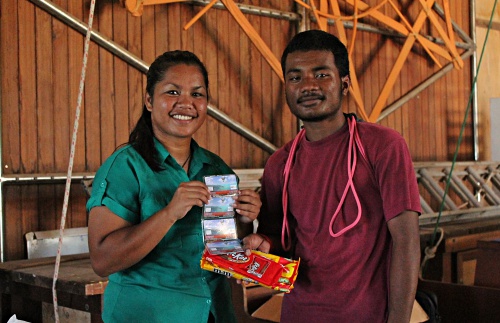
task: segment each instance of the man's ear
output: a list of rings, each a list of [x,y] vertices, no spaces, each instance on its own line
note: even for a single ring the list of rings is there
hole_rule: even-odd
[[[147,110],[151,112],[152,110],[152,98],[149,94],[149,93],[146,92],[144,102],[145,100],[145,105],[147,109]]]
[[[342,91],[343,95],[347,95],[349,89],[350,83],[351,85],[350,78],[347,74],[346,76],[345,76],[341,78],[342,86]]]

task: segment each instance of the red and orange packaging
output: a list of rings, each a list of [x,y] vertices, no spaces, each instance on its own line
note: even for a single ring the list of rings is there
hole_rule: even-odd
[[[205,250],[200,263],[202,269],[221,274],[248,282],[254,283],[272,289],[288,293],[293,289],[293,285],[297,276],[300,259],[296,261],[274,255],[252,250],[250,257],[243,253],[233,253],[214,255]]]

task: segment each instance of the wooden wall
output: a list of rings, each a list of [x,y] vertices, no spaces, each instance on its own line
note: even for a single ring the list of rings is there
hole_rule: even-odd
[[[478,54],[478,62],[484,47],[485,50],[477,77],[478,106],[480,107],[478,116],[480,144],[480,160],[491,160],[491,154],[490,99],[493,98],[500,98],[500,60],[497,53],[500,53],[500,6],[498,3],[494,13],[492,23],[492,28],[488,31],[488,25],[492,14],[492,10],[495,0],[484,0],[482,1],[477,1],[476,10],[476,31]],[[485,38],[488,33],[488,39]]]
[[[66,173],[68,164],[83,53],[84,36],[51,16],[28,0],[2,0],[0,4],[1,15],[0,54],[2,134],[2,167],[4,176],[33,174]],[[297,122],[287,108],[279,79],[227,10],[211,9],[186,32],[182,27],[203,7],[187,4],[145,6],[142,17],[133,17],[116,1],[97,1],[93,29],[123,47],[148,64],[166,50],[181,49],[191,50],[204,61],[209,72],[211,103],[233,118],[278,147],[291,140],[296,132]],[[143,74],[106,50],[91,43],[73,172],[93,172],[118,145],[125,142],[141,111],[145,81]],[[448,161],[453,156],[471,87],[470,60],[466,60],[464,68],[452,71],[381,122],[403,134],[407,141],[415,161]],[[24,234],[29,231],[58,229],[60,221],[65,183],[32,182],[27,184],[3,184],[5,249],[4,256],[6,260],[25,258]],[[353,56],[366,107],[372,106],[401,48],[401,40],[366,32],[359,32]],[[261,168],[270,155],[210,117],[196,135],[199,144],[218,154],[234,168]],[[439,69],[417,45],[405,66],[389,99],[388,105]],[[296,29],[296,24],[287,20],[246,14],[252,25],[278,58]],[[72,187],[66,227],[86,226],[85,194],[79,183],[75,182]],[[82,21],[88,21],[89,0],[54,0],[53,3]],[[469,31],[469,3],[452,2],[452,19],[465,31]],[[473,160],[471,119],[469,115],[458,160]],[[295,10],[294,1],[271,1],[249,0],[237,2],[291,12]],[[401,9],[412,22],[421,9],[416,1],[400,1]],[[345,111],[356,111],[353,99],[347,99]],[[397,16],[387,5],[383,10],[388,15]],[[425,31],[438,36],[428,23]],[[331,25],[331,33],[337,33]]]

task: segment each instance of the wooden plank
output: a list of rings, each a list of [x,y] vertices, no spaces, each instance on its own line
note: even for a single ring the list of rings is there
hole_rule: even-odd
[[[155,28],[156,6],[149,6],[144,9],[144,12],[141,18],[141,25],[140,29],[142,30],[141,35],[141,57],[148,65],[152,63],[156,57],[156,45]],[[144,89],[146,85],[146,80],[145,76],[143,77]],[[136,17],[131,19],[137,19]],[[141,108],[141,114],[142,112],[142,106]]]
[[[128,85],[131,81],[128,74],[128,64],[120,58],[115,56],[113,57],[114,91],[114,112],[115,116],[114,118],[116,123],[114,131],[115,131],[115,147],[116,147],[127,142],[130,131],[128,127],[129,123],[129,100]],[[120,6],[114,5],[112,13],[112,24],[113,40],[125,48],[128,48],[127,35],[127,17],[128,13]]]
[[[2,13],[2,19],[0,19],[0,47],[2,50],[0,57],[0,70],[2,93],[1,97],[2,117],[2,164],[3,173],[9,174],[19,172],[21,167],[21,145],[19,121],[19,101],[20,97],[19,89],[19,42],[18,19],[18,10],[16,2],[1,1],[0,5],[0,9]]]
[[[53,123],[55,124],[54,143],[55,165],[54,169],[60,172],[67,171],[69,164],[70,149],[72,140],[74,120],[70,119],[69,84],[68,76],[69,71],[68,27],[56,19],[52,19],[52,26],[53,30],[52,47],[54,48],[53,57],[53,86],[58,90],[53,92],[54,112],[54,118]],[[56,4],[64,10],[67,10],[67,1],[59,1]]]
[[[6,260],[13,259],[20,254],[24,254],[24,245],[20,243],[19,238],[22,237],[23,232],[22,219],[22,205],[19,196],[22,196],[20,187],[11,186],[7,186],[3,188],[5,204],[3,209],[4,215],[4,236],[5,242],[4,257]]]
[[[60,203],[56,202],[55,191],[56,193],[54,186],[50,184],[38,184],[39,199],[45,202],[38,204],[38,209],[36,214],[39,219],[40,226],[39,230],[50,230],[54,229],[59,228],[59,224],[58,217],[61,214],[57,214],[57,207]]]
[[[71,228],[86,227],[88,224],[86,208],[86,203],[88,198],[83,188],[81,183],[73,183],[71,186],[71,191],[69,207],[68,212],[69,216],[66,224],[66,228]]]
[[[456,282],[460,284],[469,285],[474,285],[474,280],[477,254],[477,250],[467,250],[469,251],[458,252],[456,257],[457,259],[456,263],[457,263],[456,267],[457,273],[456,272],[457,277]]]
[[[208,31],[204,27],[206,17],[204,16],[192,26],[189,28],[192,30],[193,44],[193,51],[200,59],[204,64],[207,69],[207,58],[210,54],[210,52],[207,56],[206,47],[206,40],[209,35]],[[209,134],[207,130],[208,121],[209,118],[208,115],[204,123],[198,130],[194,136],[194,138],[199,145],[206,148],[208,144],[208,138]],[[216,87],[216,85],[212,83],[211,75],[209,75],[209,83],[208,96],[209,102],[213,101],[212,100],[212,95],[213,91]],[[193,6],[191,11],[194,15],[197,11],[195,6]]]
[[[227,52],[229,65],[227,66],[229,79],[228,88],[225,94],[228,97],[226,110],[229,116],[238,122],[239,122],[248,127],[247,120],[242,119],[242,110],[247,109],[247,107],[242,106],[240,98],[242,97],[240,90],[240,84],[245,82],[241,77],[241,69],[242,63],[240,59],[240,54],[243,49],[240,48],[240,39],[246,37],[246,36],[239,27],[234,18],[230,17],[228,20],[227,30],[232,30],[228,33],[227,44]],[[235,132],[236,131],[229,130],[230,150],[230,165],[233,167],[243,167],[243,163],[246,158],[244,156],[242,136]]]
[[[218,99],[217,106],[223,113],[230,114],[229,109],[230,103],[228,93],[231,80],[230,65],[229,48],[231,45],[229,42],[229,20],[232,19],[226,10],[217,10],[217,51],[218,59],[217,63],[218,85]],[[231,166],[231,157],[230,134],[230,129],[222,125],[219,129],[218,135],[219,137],[219,151],[218,155],[227,163]]]
[[[281,119],[280,123],[282,128],[282,140],[283,144],[294,138],[298,131],[298,122],[295,116],[291,112],[287,104],[285,94],[285,84],[277,81],[279,81],[275,76],[274,80],[275,88],[274,92],[276,96],[277,103],[281,111]],[[291,39],[295,32],[295,24],[282,20],[280,23],[280,27],[274,35],[276,39],[272,44],[277,44],[272,48],[275,55],[280,58],[289,40]],[[270,154],[264,153],[260,163],[266,162]],[[250,164],[246,167],[252,167]]]
[[[202,20],[208,33],[208,37],[205,40],[206,49],[205,47],[206,56],[205,61],[206,66],[212,86],[211,95],[211,101],[216,107],[219,103],[219,79],[218,72],[219,58],[217,45],[218,41],[217,26],[219,15],[218,10],[209,10]],[[219,132],[219,127],[224,127],[211,117],[207,117],[206,123],[207,135],[208,133],[206,148],[216,154],[219,154],[219,140],[218,136]]]
[[[263,129],[263,137],[266,138],[279,147],[284,143],[278,141],[277,127],[275,124],[275,111],[278,107],[273,106],[272,97],[267,93],[272,87],[272,69],[263,59],[261,62],[261,80],[262,112],[262,120],[264,125]],[[271,22],[269,18],[265,17],[260,17],[260,34],[264,43],[269,44],[271,41]]]
[[[65,293],[88,296],[102,294],[107,286],[108,278],[96,275],[93,271],[87,254],[77,254],[79,255],[63,256],[62,255],[59,270],[57,289],[59,293]],[[32,288],[40,288],[51,289],[52,285],[55,267],[55,257],[15,261],[11,261],[0,264],[0,274],[15,283],[21,283]]]
[[[37,107],[38,121],[37,128],[38,132],[39,154],[39,160],[38,171],[43,172],[47,172],[53,169],[55,161],[54,150],[54,120],[53,81],[52,70],[53,72],[52,59],[53,52],[52,43],[52,34],[51,17],[41,9],[37,7],[35,10],[36,30],[36,62],[37,86]]]
[[[432,85],[436,90],[434,98],[433,105],[429,110],[429,115],[426,116],[427,119],[432,114],[432,123],[428,126],[433,126],[435,142],[432,146],[433,148],[433,155],[431,160],[441,160],[443,155],[446,153],[446,134],[445,129],[442,125],[446,123],[446,114],[445,110],[447,106],[447,98],[443,95],[439,95],[445,91],[446,84],[444,78],[442,78]]]
[[[483,239],[478,241],[476,278],[472,281],[475,285],[482,286],[500,288],[500,277],[498,274],[500,271],[500,237],[493,239]]]
[[[500,230],[496,230],[494,231],[486,232],[453,237],[445,240],[445,248],[446,252],[455,252],[472,249],[476,249],[478,240],[482,240],[494,238],[500,238]]]
[[[101,86],[100,85],[99,50],[96,44],[91,42],[89,47],[88,60],[85,85],[85,120],[86,164],[87,169],[95,171],[99,168],[103,161],[101,158],[101,140],[106,140],[101,136],[100,115],[100,106],[99,95]],[[99,23],[98,19],[94,19],[93,28],[99,31]],[[85,10],[84,15],[88,14],[87,10]]]
[[[116,90],[114,82],[115,77],[113,55],[103,48],[99,48],[99,82],[100,130],[101,134],[100,143],[101,152],[100,150],[101,160],[103,161],[112,154],[116,147],[116,137],[117,123],[115,115],[116,105]],[[113,33],[113,19],[112,6],[109,4],[102,4],[100,8],[99,23],[99,30],[102,34],[111,36]]]
[[[160,28],[167,28],[167,44],[168,50],[172,50],[183,49],[181,43],[181,33],[182,27],[180,5],[178,4],[173,4],[168,6],[167,6],[168,18],[167,23],[163,26],[157,26],[157,31],[159,27]]]
[[[78,98],[80,91],[79,87],[83,62],[84,41],[82,35],[69,27],[68,29],[68,101],[68,105],[67,109],[70,111],[69,115],[71,134],[73,130]],[[85,121],[85,100],[84,93],[82,93],[80,112],[80,118],[79,120],[73,168],[73,172],[81,172],[86,170],[86,162]],[[67,1],[68,11],[75,17],[83,21],[83,10],[81,1]],[[87,77],[86,82],[83,86],[88,86],[89,78]]]
[[[453,262],[452,257],[453,257],[452,253],[448,252],[446,252],[442,254],[442,282],[450,283],[454,281],[453,274]]]
[[[28,2],[19,2],[18,7],[19,19],[25,23],[19,24],[19,73],[23,81],[19,83],[19,90],[21,94],[19,98],[19,108],[20,118],[19,122],[21,141],[21,159],[23,172],[34,172],[37,168],[37,135],[36,131],[37,127],[36,114],[36,78],[31,76],[36,75],[35,68],[35,62],[32,57],[35,57],[35,30],[34,21],[35,9],[33,5]],[[8,125],[11,127],[17,125]]]
[[[398,48],[394,42],[390,39],[384,39],[384,53],[380,60],[377,64],[380,66],[379,75],[379,84],[382,84],[384,82],[388,75],[393,62],[396,60]],[[383,120],[380,123],[393,129],[397,129],[396,124],[401,121],[401,110],[403,109],[399,109],[393,113],[389,115]],[[402,77],[400,81],[395,84],[392,91],[391,90],[390,100],[400,97],[401,89],[401,82],[405,82]],[[394,10],[391,6],[385,6],[380,9],[383,9],[382,13],[387,16],[395,15]],[[409,128],[402,125],[400,129],[402,135],[407,139]],[[412,144],[407,140],[408,145]],[[372,104],[369,105],[371,108]]]
[[[39,266],[43,266],[50,265],[55,263],[55,257],[48,257],[44,258],[15,260],[0,263],[0,270],[3,272],[16,270],[26,268],[30,268]],[[67,262],[71,262],[76,260],[89,259],[89,254],[88,253],[84,254],[80,254],[70,255],[61,256],[61,263]]]
[[[279,76],[275,73],[271,73],[271,102],[274,122],[276,129],[275,140],[280,143],[284,143],[293,138],[291,137],[284,138],[284,128],[285,126],[282,121],[283,119],[283,106],[281,101],[282,97],[281,93],[283,82],[282,83],[283,76],[280,69]],[[270,30],[269,38],[266,43],[268,43],[274,57],[280,57],[284,48],[280,41],[279,36],[282,32],[279,21],[272,21],[271,18],[264,17],[265,20],[269,20]]]
[[[20,158],[22,165],[22,172],[28,173],[37,171],[38,148],[37,145],[37,127],[36,90],[37,86],[36,73],[36,62],[32,57],[36,57],[35,48],[35,8],[31,3],[23,1],[18,3],[18,9],[19,19],[24,22],[19,25],[19,42],[23,44],[19,49],[19,72],[22,77],[22,82],[19,83],[19,90],[22,94],[19,98],[19,109],[20,119],[18,124],[14,125],[9,124],[8,127],[19,127],[20,131],[22,146],[21,144]],[[1,109],[4,111],[9,109]]]
[[[128,90],[128,107],[127,111],[128,117],[128,126],[127,128],[128,132],[126,140],[128,141],[128,135],[135,126],[142,113],[143,105],[143,92],[145,88],[145,84],[143,84],[143,73],[135,68],[130,66],[127,67],[128,75],[128,80],[127,84]],[[146,35],[142,36],[142,20],[147,19],[144,15],[139,19],[128,14],[126,18],[127,30],[127,34],[128,50],[138,57],[141,57],[142,43],[143,38],[147,37]],[[147,14],[151,12],[151,10],[146,10]]]
[[[194,49],[193,43],[198,40],[194,36],[194,30],[192,29],[185,30],[183,27],[194,14],[193,11],[193,6],[179,5],[180,13],[180,19],[179,23],[180,27],[179,33],[180,35],[181,49],[193,52],[193,47]]]
[[[257,134],[269,140],[271,140],[269,133],[264,133],[264,129],[268,129],[267,124],[264,124],[264,114],[267,113],[262,103],[264,98],[262,84],[263,80],[262,73],[262,61],[263,59],[258,50],[251,42],[248,46],[249,54],[249,72],[248,85],[249,109],[251,109],[251,129]],[[262,149],[258,148],[253,144],[249,144],[246,153],[248,157],[250,165],[262,164],[263,154]],[[258,34],[262,34],[260,22],[262,18],[251,14],[248,19]],[[258,5],[260,1],[256,0],[250,1],[250,5]]]
[[[19,187],[21,189],[19,198],[21,202],[20,212],[21,226],[20,230],[14,239],[8,240],[16,246],[23,249],[18,251],[15,257],[8,259],[19,259],[27,257],[26,250],[26,241],[25,234],[29,232],[37,230],[40,228],[42,219],[40,219],[38,214],[39,194],[39,189],[38,185],[28,185]]]
[[[169,16],[168,15],[170,6],[154,6],[155,10],[154,23],[154,28],[152,31],[155,37],[155,58],[163,53],[168,50],[173,49],[168,46],[170,46],[169,41],[171,37],[170,24]],[[161,29],[164,32],[156,32]],[[166,33],[164,29],[168,29]],[[171,28],[175,28],[174,26]],[[173,21],[172,24],[174,25]]]

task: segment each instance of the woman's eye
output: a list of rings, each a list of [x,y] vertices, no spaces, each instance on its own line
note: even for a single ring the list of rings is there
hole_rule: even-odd
[[[166,92],[167,94],[172,95],[178,95],[179,94],[178,91],[174,90],[170,90]]]

